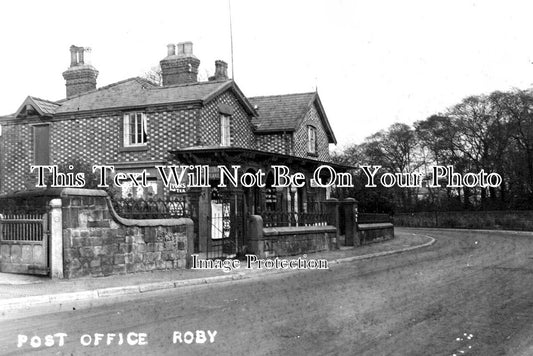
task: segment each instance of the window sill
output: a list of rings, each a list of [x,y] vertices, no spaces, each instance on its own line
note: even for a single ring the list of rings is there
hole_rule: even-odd
[[[119,150],[119,152],[133,152],[146,151],[148,150],[148,146],[146,145],[144,146],[137,146],[125,147],[121,147]]]

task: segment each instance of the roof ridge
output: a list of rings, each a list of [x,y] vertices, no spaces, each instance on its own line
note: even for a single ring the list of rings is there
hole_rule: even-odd
[[[136,77],[132,77],[116,82],[107,85],[90,91],[85,92],[66,98],[58,100],[54,103],[61,105],[60,103],[92,93],[97,92],[101,90],[105,90],[118,85],[122,84],[126,82],[136,80],[140,85],[147,84],[153,85],[151,86],[153,87],[145,89],[154,89],[154,90],[178,87],[192,86],[196,85],[221,83],[223,82],[232,81],[232,79],[225,80],[209,81],[189,83],[185,83],[166,86],[160,86],[148,79],[137,76]]]
[[[133,78],[137,80],[141,85],[144,84],[148,84],[153,86],[154,87],[159,87],[159,85],[155,82],[147,78],[142,77],[138,76]]]
[[[170,85],[162,86],[157,86],[153,88],[149,88],[152,89],[162,89],[180,87],[184,87],[201,85],[210,84],[219,84],[227,82],[233,81],[232,79],[229,79],[225,80],[220,80],[206,81],[187,83],[182,83]]]
[[[141,77],[136,76],[138,77],[132,77],[113,83],[107,85],[93,90],[88,91],[72,96],[71,97],[62,99],[57,101],[57,103],[61,103],[75,98],[78,98],[85,95],[107,89],[124,83],[130,81],[136,81],[140,84],[138,79]]]
[[[59,106],[62,105],[58,103],[50,100],[44,99],[37,97],[29,95],[29,97],[35,100],[37,100],[51,104],[57,105]]]
[[[91,110],[100,110],[114,108],[119,108],[155,105],[167,105],[175,103],[200,103],[204,105],[210,100],[221,93],[226,90],[234,90],[238,100],[242,100],[242,104],[250,114],[257,115],[252,106],[237,87],[233,80],[213,81],[199,82],[162,87],[153,85],[150,81],[139,77],[133,77],[110,85],[59,101],[61,105],[56,111],[56,115],[69,112],[77,112]],[[52,111],[51,108],[55,109],[57,107],[43,102],[40,105],[48,107],[48,111]]]
[[[269,95],[265,95],[249,97],[249,99],[261,98],[282,97],[292,96],[301,95],[311,95],[317,93],[315,92],[304,92],[300,93],[295,93],[283,94]]]

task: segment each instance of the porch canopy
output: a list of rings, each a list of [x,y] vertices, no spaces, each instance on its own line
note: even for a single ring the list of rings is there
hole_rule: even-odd
[[[254,149],[235,147],[205,146],[195,146],[169,151],[176,160],[185,165],[208,165],[211,167],[215,167],[219,165],[240,165],[244,170],[248,168],[267,168],[273,165],[286,165],[292,172],[312,172],[323,164],[332,167],[337,173],[346,172],[357,168],[348,166],[319,160],[285,154],[263,151]]]
[[[290,226],[307,221],[311,224],[326,224],[329,215],[324,211],[321,203],[327,196],[327,188],[312,187],[310,183],[301,188],[291,187],[272,187],[269,178],[272,165],[288,166],[291,174],[298,172],[303,173],[308,183],[316,169],[322,165],[328,165],[338,172],[346,172],[353,168],[319,160],[278,153],[238,147],[196,146],[169,151],[176,161],[183,165],[209,165],[209,178],[215,182],[220,179],[218,166],[239,165],[241,173],[262,170],[266,175],[266,188],[252,187],[228,187],[220,189],[213,184],[206,194],[199,194],[197,222],[212,221],[206,224],[197,223],[198,251],[208,251],[208,254],[218,256],[228,247],[225,243],[236,244],[228,250],[244,251],[252,246],[251,235],[248,229],[248,217],[252,215],[260,215],[265,226]],[[220,239],[215,231],[221,231],[227,239]]]

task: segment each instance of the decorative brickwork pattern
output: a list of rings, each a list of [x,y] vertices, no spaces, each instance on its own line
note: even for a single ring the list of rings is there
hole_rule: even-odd
[[[123,137],[122,133],[123,117],[122,113],[103,117],[81,118],[54,122],[51,132],[52,161],[59,164],[64,163],[73,157],[100,164],[111,162],[128,162],[158,160],[171,160],[168,150],[194,145],[194,138],[190,133],[195,131],[195,121],[197,114],[196,108],[191,110],[147,112],[147,131],[148,139],[146,150],[138,151],[128,151],[123,149]]]
[[[292,139],[293,135],[291,131],[290,133],[280,133],[264,134],[260,134],[256,135],[257,149],[265,151],[278,153],[283,154],[293,154],[292,146]]]
[[[51,122],[50,135],[50,164],[63,164],[73,159],[80,159],[93,164],[104,164],[114,162],[130,162],[160,160],[168,161],[172,160],[168,150],[195,145],[195,134],[190,134],[197,131],[197,120],[199,109],[185,109],[173,111],[158,111],[152,110],[147,112],[148,142],[145,150],[137,151],[123,150],[123,112],[117,112],[99,116],[75,116]],[[33,147],[32,130],[30,125],[21,123],[17,125],[4,125],[2,152],[3,156],[2,175],[6,180],[2,182],[0,194],[35,187],[34,175],[30,175],[30,167],[33,163]]]
[[[309,158],[312,159],[317,159],[323,161],[330,161],[329,148],[328,139],[315,105],[312,105],[310,109],[306,114],[303,120],[294,135],[294,146],[295,144],[294,152],[296,156]],[[317,151],[317,155],[308,155],[308,147],[307,126],[312,124],[316,129]]]
[[[196,105],[171,107],[167,106],[152,107],[144,111],[147,118],[147,145],[143,147],[123,148],[123,111],[109,111],[105,113],[83,113],[66,116],[59,115],[50,120],[50,164],[63,164],[76,158],[94,164],[128,163],[160,161],[176,164],[168,151],[191,146],[219,146],[221,138],[219,109],[223,106],[231,108],[233,112],[230,117],[231,146],[299,156],[309,158],[329,161],[329,148],[328,139],[316,108],[313,104],[295,133],[254,134],[251,118],[232,91],[227,90],[203,107]],[[3,134],[0,138],[0,173],[3,179],[0,183],[0,195],[19,190],[35,188],[35,174],[30,174],[30,167],[33,163],[34,152],[32,128],[29,121],[3,124]],[[313,125],[317,132],[317,155],[309,155],[307,151],[307,125]],[[42,118],[39,122],[33,119],[35,123],[43,123]]]
[[[3,179],[0,183],[0,192],[2,193],[19,190],[23,190],[26,187],[24,183],[30,172],[30,166],[33,161],[32,127],[28,125],[3,125],[3,133],[0,139],[0,152],[3,156],[0,162],[0,172]]]
[[[202,109],[200,122],[201,132],[201,145],[210,146],[216,146],[220,145],[221,139],[220,122],[219,105],[224,104],[231,106],[234,110],[230,119],[231,133],[230,146],[256,149],[250,118],[242,107],[233,93],[227,91],[209,103]]]

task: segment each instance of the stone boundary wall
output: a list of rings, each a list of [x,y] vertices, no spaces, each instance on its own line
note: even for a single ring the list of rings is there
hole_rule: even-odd
[[[263,228],[263,222],[261,216],[255,215],[250,217],[249,224],[250,240],[251,252],[255,254],[260,258],[278,257],[303,254],[331,250],[337,248],[337,228],[334,226],[312,226]]]
[[[507,210],[505,211],[462,211],[440,212],[426,212],[402,213],[394,215],[394,222],[395,226],[415,227],[457,228],[516,230],[533,231],[533,211],[529,210]]]
[[[191,245],[193,238],[193,222],[189,219],[159,219],[141,220],[125,219],[116,215],[105,192],[94,190],[70,189],[61,194],[63,230],[63,272],[64,278],[75,278],[89,276],[104,276],[156,270],[164,270],[186,268],[192,250]]]
[[[358,231],[357,231],[359,238],[361,244],[363,245],[368,243],[381,241],[390,239],[394,238],[394,225],[391,223],[372,223],[370,224],[358,224]]]
[[[173,219],[126,219],[117,215],[106,192],[101,190],[66,188],[53,188],[49,189],[26,191],[0,196],[3,200],[8,199],[14,206],[24,208],[38,208],[49,213],[49,268],[51,278],[69,278],[106,276],[116,274],[123,274],[143,271],[162,270],[186,268],[190,259],[190,255],[194,249],[194,228],[193,221],[187,218]]]

